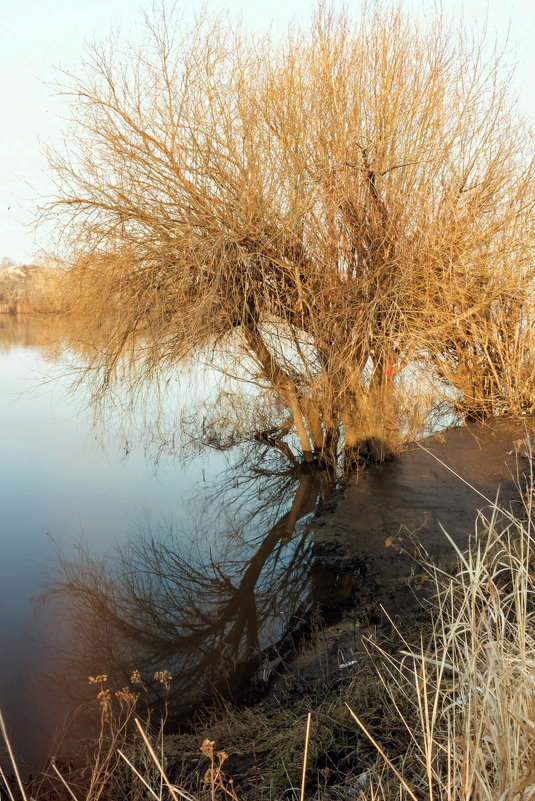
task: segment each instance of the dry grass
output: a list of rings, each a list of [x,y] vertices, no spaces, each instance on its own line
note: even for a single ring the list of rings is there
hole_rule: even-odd
[[[535,794],[535,753],[533,748],[535,727],[535,580],[533,556],[532,488],[526,496],[526,518],[522,521],[497,505],[478,517],[477,534],[469,551],[458,555],[458,568],[450,574],[428,565],[437,592],[431,603],[432,638],[415,649],[407,643],[400,658],[395,659],[382,652],[383,664],[379,677],[406,727],[407,753],[414,766],[412,776],[402,776],[403,768],[389,763],[388,754],[383,757],[393,779],[399,786],[399,797],[471,800],[530,798]],[[391,797],[391,781],[382,780],[362,798]]]

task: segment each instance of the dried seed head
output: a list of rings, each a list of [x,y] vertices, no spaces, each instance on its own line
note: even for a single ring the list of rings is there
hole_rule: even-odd
[[[89,675],[88,680],[90,684],[101,684],[107,682],[108,678],[109,677],[105,674],[99,674],[95,676],[90,676]]]

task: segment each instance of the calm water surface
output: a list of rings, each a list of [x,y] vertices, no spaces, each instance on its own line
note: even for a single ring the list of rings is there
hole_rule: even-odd
[[[33,319],[0,318],[0,622],[2,637],[0,665],[0,701],[18,752],[29,764],[37,765],[50,746],[51,729],[70,702],[74,685],[91,672],[115,671],[117,682],[127,680],[131,670],[171,669],[176,678],[175,704],[199,701],[220,679],[230,687],[232,679],[226,668],[245,663],[283,635],[291,619],[298,618],[311,603],[309,576],[311,558],[306,529],[294,534],[295,524],[313,513],[322,492],[317,476],[302,474],[279,455],[251,453],[234,457],[241,463],[231,471],[223,454],[211,452],[189,463],[187,471],[168,461],[156,470],[142,449],[129,446],[127,459],[123,439],[110,417],[105,432],[94,430],[83,393],[73,396],[63,367],[46,358],[41,324]],[[90,604],[112,610],[133,596],[138,600],[126,611],[128,637],[118,625],[96,619]],[[122,547],[123,560],[113,557],[110,597],[103,595],[101,556],[113,554]],[[33,599],[54,583],[58,591],[46,614],[35,615]],[[58,566],[58,553],[69,563],[70,577],[90,591],[82,603]],[[43,673],[64,677],[54,683],[43,681]],[[50,609],[60,613],[56,630]],[[81,562],[76,547],[86,551]]]
[[[0,323],[0,624],[1,628],[0,701],[16,745],[23,748],[24,757],[32,761],[43,749],[43,737],[50,736],[44,718],[55,717],[48,703],[48,689],[44,690],[38,678],[47,655],[33,613],[33,599],[43,591],[45,578],[53,576],[59,548],[68,552],[70,545],[81,543],[88,546],[93,553],[106,552],[125,542],[143,517],[173,522],[176,527],[186,526],[189,513],[186,499],[202,479],[215,474],[224,466],[217,454],[190,465],[187,472],[167,464],[156,471],[141,450],[132,449],[126,459],[122,439],[113,431],[113,425],[103,434],[92,429],[90,410],[79,411],[84,399],[69,392],[69,379],[61,378],[62,368],[44,359],[39,321],[1,316]]]

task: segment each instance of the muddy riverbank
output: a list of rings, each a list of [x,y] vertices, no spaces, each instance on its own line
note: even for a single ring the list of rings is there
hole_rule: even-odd
[[[246,795],[262,782],[274,789],[285,780],[276,766],[283,762],[286,773],[299,772],[306,712],[312,711],[316,724],[312,775],[329,777],[337,788],[348,787],[377,756],[358,734],[345,705],[348,701],[369,722],[381,741],[399,747],[401,735],[386,708],[369,646],[370,641],[393,653],[399,651],[402,635],[418,646],[421,633],[425,639],[429,633],[429,619],[424,600],[431,587],[421,561],[452,566],[455,558],[454,543],[461,551],[474,546],[481,528],[477,515],[485,515],[497,497],[501,507],[522,515],[521,491],[530,468],[529,441],[534,422],[497,420],[485,425],[477,424],[448,430],[406,450],[395,462],[372,468],[352,480],[332,498],[312,524],[314,555],[313,580],[317,583],[321,607],[316,620],[307,621],[306,635],[296,640],[294,653],[265,663],[253,702],[202,716],[194,732],[171,738],[175,759],[190,776],[202,777],[203,759],[198,750],[200,739],[207,736],[231,754],[226,770],[242,787]]]
[[[478,515],[488,515],[494,502],[520,515],[523,509],[521,497],[530,469],[529,446],[535,423],[532,419],[522,421],[496,420],[450,429],[411,446],[395,461],[372,467],[350,480],[314,523],[315,570],[319,579],[318,586],[331,587],[332,604],[350,592],[357,607],[360,599],[368,599],[370,622],[376,624],[387,616],[393,622],[403,623],[409,610],[419,605],[418,588],[424,579],[420,563],[427,560],[436,565],[451,563],[455,556],[455,546],[462,551],[477,542]]]

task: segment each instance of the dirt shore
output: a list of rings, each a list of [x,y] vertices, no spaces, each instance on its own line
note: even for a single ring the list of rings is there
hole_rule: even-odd
[[[455,549],[445,532],[460,550],[478,541],[478,514],[488,514],[494,502],[518,514],[522,513],[521,491],[530,468],[529,441],[534,437],[535,420],[521,421],[497,420],[450,429],[411,446],[395,461],[372,467],[353,479],[336,495],[313,525],[314,548],[316,556],[314,574],[319,599],[327,609],[346,604],[347,610],[341,620],[326,626],[322,633],[331,668],[335,670],[353,659],[355,651],[361,649],[361,639],[379,628],[385,630],[394,625],[404,629],[420,611],[426,577],[421,565],[428,558],[434,565],[449,564],[455,559]],[[289,668],[311,676],[317,673],[313,647]]]
[[[496,420],[485,425],[477,424],[448,430],[406,450],[396,461],[372,468],[349,482],[327,505],[311,526],[315,561],[312,578],[320,608],[316,623],[308,621],[306,635],[296,640],[294,652],[265,666],[254,700],[201,720],[196,733],[174,739],[177,761],[195,775],[203,775],[198,746],[201,733],[231,752],[227,775],[233,776],[243,789],[242,797],[260,797],[262,786],[275,798],[289,775],[298,775],[302,758],[302,740],[306,713],[312,712],[315,724],[309,781],[312,785],[327,774],[333,799],[355,792],[355,784],[373,764],[377,754],[358,734],[345,705],[349,703],[393,753],[402,753],[406,730],[399,729],[399,720],[389,712],[376,671],[377,651],[365,652],[371,640],[392,654],[399,650],[402,637],[418,645],[421,632],[427,641],[431,620],[423,604],[432,586],[421,563],[453,565],[456,545],[462,551],[478,542],[478,514],[486,514],[496,498],[501,506],[521,515],[523,478],[531,468],[529,441],[535,422]]]

